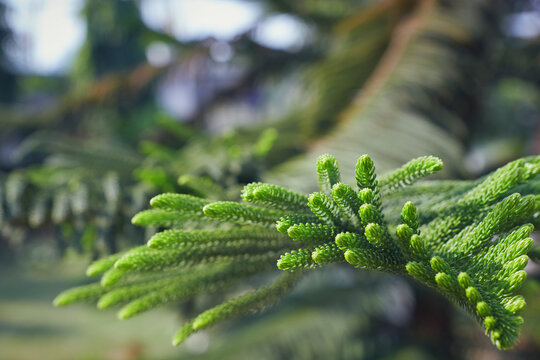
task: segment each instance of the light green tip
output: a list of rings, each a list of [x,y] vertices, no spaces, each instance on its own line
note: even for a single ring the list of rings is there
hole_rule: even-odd
[[[174,336],[172,340],[172,342],[173,346],[177,346],[184,342],[188,337],[196,331],[193,327],[193,321],[190,321],[180,328]]]
[[[61,306],[65,306],[68,305],[73,302],[73,300],[69,293],[63,292],[58,295],[57,295],[53,301],[53,305],[57,307]]]
[[[363,170],[369,170],[373,168],[374,166],[373,160],[371,159],[369,155],[365,154],[358,159],[357,164],[357,168]]]
[[[212,217],[218,217],[218,216],[221,212],[221,208],[220,203],[212,203],[205,206],[204,206],[202,210],[205,215]]]
[[[373,244],[380,245],[382,242],[383,233],[380,225],[375,223],[369,223],[365,228],[365,236],[368,241]]]
[[[469,287],[471,284],[470,278],[467,273],[463,272],[461,272],[458,276],[458,282],[462,288],[463,287],[465,289]]]
[[[491,314],[491,309],[489,305],[486,302],[482,301],[480,302],[478,302],[476,307],[477,311],[478,314],[483,317]]]

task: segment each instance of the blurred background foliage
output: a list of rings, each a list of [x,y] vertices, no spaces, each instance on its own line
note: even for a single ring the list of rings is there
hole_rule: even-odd
[[[540,153],[540,5],[538,1],[350,0],[329,1],[153,0],[126,1],[52,0],[0,1],[0,357],[12,359],[48,358],[55,359],[152,359],[185,358],[343,359],[372,358],[413,359],[525,359],[540,354],[539,283],[532,281],[524,291],[529,306],[520,345],[512,352],[497,353],[475,324],[436,295],[401,279],[332,267],[311,276],[277,307],[266,313],[240,319],[195,336],[179,349],[169,347],[169,334],[183,318],[210,301],[206,298],[119,325],[110,313],[96,315],[89,308],[51,309],[48,304],[59,290],[83,282],[82,268],[92,259],[144,243],[152,231],[133,227],[129,221],[157,193],[175,191],[215,199],[238,199],[240,186],[253,181],[268,181],[306,192],[314,190],[313,163],[322,152],[334,153],[347,179],[359,154],[369,153],[381,171],[401,165],[413,157],[428,154],[439,156],[445,161],[444,178],[476,178],[516,157]],[[540,279],[538,268],[530,265],[530,278]]]

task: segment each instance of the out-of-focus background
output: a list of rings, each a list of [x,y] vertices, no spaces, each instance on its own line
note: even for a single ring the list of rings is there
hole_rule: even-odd
[[[497,352],[475,323],[435,295],[401,279],[365,274],[359,281],[337,267],[314,279],[308,290],[300,288],[285,306],[191,338],[180,349],[170,346],[170,336],[181,323],[176,308],[157,310],[128,321],[118,321],[113,311],[98,311],[90,305],[60,309],[51,307],[52,299],[62,290],[85,282],[84,269],[92,259],[144,243],[150,233],[131,225],[130,218],[160,192],[175,191],[219,199],[236,199],[242,185],[254,181],[269,181],[307,192],[314,189],[313,159],[325,151],[336,155],[347,178],[357,157],[368,152],[382,171],[398,166],[415,156],[434,154],[445,160],[444,178],[476,178],[517,157],[540,153],[540,2],[536,0],[511,1],[359,0],[244,1],[240,0],[4,0],[0,2],[0,359],[112,359],[249,358],[254,354],[263,358],[332,358],[373,358],[412,359],[534,359],[540,354],[540,292],[538,268],[530,267],[530,283],[524,290],[528,304],[521,343],[511,352]],[[347,311],[326,312],[338,303]],[[334,284],[331,292],[322,284]]]

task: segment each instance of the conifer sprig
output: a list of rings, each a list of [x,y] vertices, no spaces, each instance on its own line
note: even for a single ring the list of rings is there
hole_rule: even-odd
[[[443,166],[443,162],[439,158],[431,156],[424,156],[411,160],[400,168],[382,177],[380,184],[381,187],[385,193],[393,191],[411,184],[421,178],[441,170]]]
[[[513,295],[527,278],[524,269],[532,242],[528,237],[533,226],[524,224],[533,220],[539,204],[537,193],[540,187],[533,181],[539,170],[537,157],[518,160],[507,165],[473,185],[452,183],[446,199],[442,196],[435,204],[419,196],[419,205],[432,205],[428,222],[421,224],[418,208],[410,201],[405,203],[400,214],[400,224],[386,222],[383,210],[384,199],[381,194],[393,193],[392,197],[400,199],[400,189],[413,182],[442,168],[440,159],[433,157],[422,157],[411,161],[378,181],[375,171],[375,167],[369,156],[365,155],[358,160],[356,168],[357,202],[349,201],[354,198],[347,187],[343,185],[340,192],[334,192],[332,198],[326,195],[327,184],[320,181],[326,175],[319,173],[320,192],[309,196],[311,210],[322,222],[331,226],[332,231],[322,227],[294,221],[287,223],[291,237],[298,238],[298,229],[310,229],[309,236],[320,244],[315,247],[295,250],[282,256],[278,263],[279,269],[291,271],[344,260],[356,267],[409,275],[420,282],[437,289],[454,302],[461,305],[479,320],[498,349],[510,349],[517,340],[522,319],[518,314],[525,304],[523,297]],[[337,165],[328,154],[318,162],[334,164],[332,168],[337,170]],[[360,220],[361,226],[350,221],[356,217]],[[334,173],[333,177],[339,180],[339,174]],[[285,226],[280,223],[280,232]]]
[[[522,319],[519,314],[525,305],[523,297],[515,294],[526,279],[527,254],[537,261],[539,252],[529,237],[537,220],[540,207],[539,189],[540,156],[525,158],[512,162],[478,181],[416,181],[441,169],[442,160],[429,156],[413,159],[402,167],[378,179],[374,163],[367,154],[359,158],[355,171],[356,189],[342,182],[337,161],[330,154],[319,157],[316,167],[320,191],[307,196],[278,186],[259,183],[248,184],[242,192],[243,203],[228,201],[214,202],[193,196],[169,193],[160,195],[150,201],[154,209],[141,212],[133,218],[133,224],[171,228],[156,234],[143,246],[96,261],[88,269],[88,276],[103,275],[100,282],[68,290],[57,297],[55,305],[65,305],[78,301],[97,301],[99,309],[124,304],[118,316],[126,318],[163,304],[190,299],[202,293],[232,291],[237,283],[257,274],[271,272],[275,267],[288,272],[269,285],[205,311],[185,324],[174,337],[173,343],[178,344],[194,332],[228,318],[252,310],[259,310],[276,301],[297,281],[305,269],[312,269],[331,263],[348,263],[356,267],[405,275],[437,290],[470,313],[483,325],[494,344],[500,349],[510,349],[517,340]]]

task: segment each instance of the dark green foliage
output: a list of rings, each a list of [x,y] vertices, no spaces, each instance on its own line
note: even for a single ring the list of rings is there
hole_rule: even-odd
[[[32,229],[54,229],[61,253],[70,246],[79,252],[92,253],[93,257],[116,252],[126,245],[140,244],[144,239],[144,232],[129,224],[129,218],[135,213],[140,213],[132,219],[132,223],[140,226],[179,227],[191,226],[205,216],[201,208],[217,199],[237,199],[239,176],[242,168],[256,160],[261,169],[264,157],[271,148],[275,139],[275,129],[268,129],[260,134],[256,144],[250,143],[240,135],[230,134],[210,139],[199,134],[193,135],[180,124],[161,121],[169,131],[191,137],[189,143],[178,148],[168,147],[147,141],[143,142],[144,157],[127,147],[101,142],[97,143],[76,141],[56,133],[36,133],[25,140],[16,152],[22,160],[44,151],[48,154],[45,164],[18,169],[5,176],[0,172],[0,221],[3,225],[0,229],[0,242],[17,244],[24,243]],[[140,212],[155,193],[175,191],[186,194],[159,195],[153,199],[155,209]],[[309,209],[305,204],[301,205],[303,195],[289,193],[297,198],[294,210]],[[259,195],[271,196],[273,188],[265,185]],[[227,153],[231,143],[235,143],[238,152],[237,156]],[[249,177],[257,178],[258,168],[253,168]],[[182,145],[183,139],[175,139]]]
[[[14,100],[17,93],[17,77],[15,73],[11,68],[7,48],[13,40],[13,34],[7,23],[7,19],[6,12],[8,14],[9,6],[3,3],[0,6],[0,82],[2,85],[0,89],[0,103],[6,103]]]
[[[293,285],[304,269],[313,269],[329,263],[348,263],[356,267],[410,276],[420,282],[436,289],[477,318],[499,350],[511,348],[516,342],[523,319],[518,314],[526,304],[522,296],[514,294],[526,279],[525,268],[533,241],[528,237],[534,227],[530,223],[538,213],[539,157],[532,157],[512,162],[479,181],[444,182],[436,181],[411,183],[441,168],[443,163],[435,157],[421,157],[378,180],[373,162],[367,154],[359,158],[355,173],[357,189],[341,182],[337,163],[331,155],[323,155],[317,163],[317,172],[321,191],[307,196],[276,186],[258,183],[247,184],[242,193],[243,200],[252,205],[229,201],[212,202],[201,198],[170,193],[157,196],[150,201],[154,209],[144,211],[134,217],[133,223],[176,228],[187,220],[203,230],[171,229],[156,233],[145,246],[95,262],[88,270],[89,275],[103,274],[101,283],[66,291],[54,303],[63,305],[76,301],[98,299],[98,307],[103,308],[127,302],[118,315],[125,318],[163,304],[189,299],[202,293],[232,291],[235,284],[255,274],[271,272],[276,267],[294,274],[284,276],[269,285],[205,311],[184,325],[172,340],[176,345],[194,332],[222,320],[248,311],[262,309],[283,296]],[[530,252],[534,259],[537,250]]]

